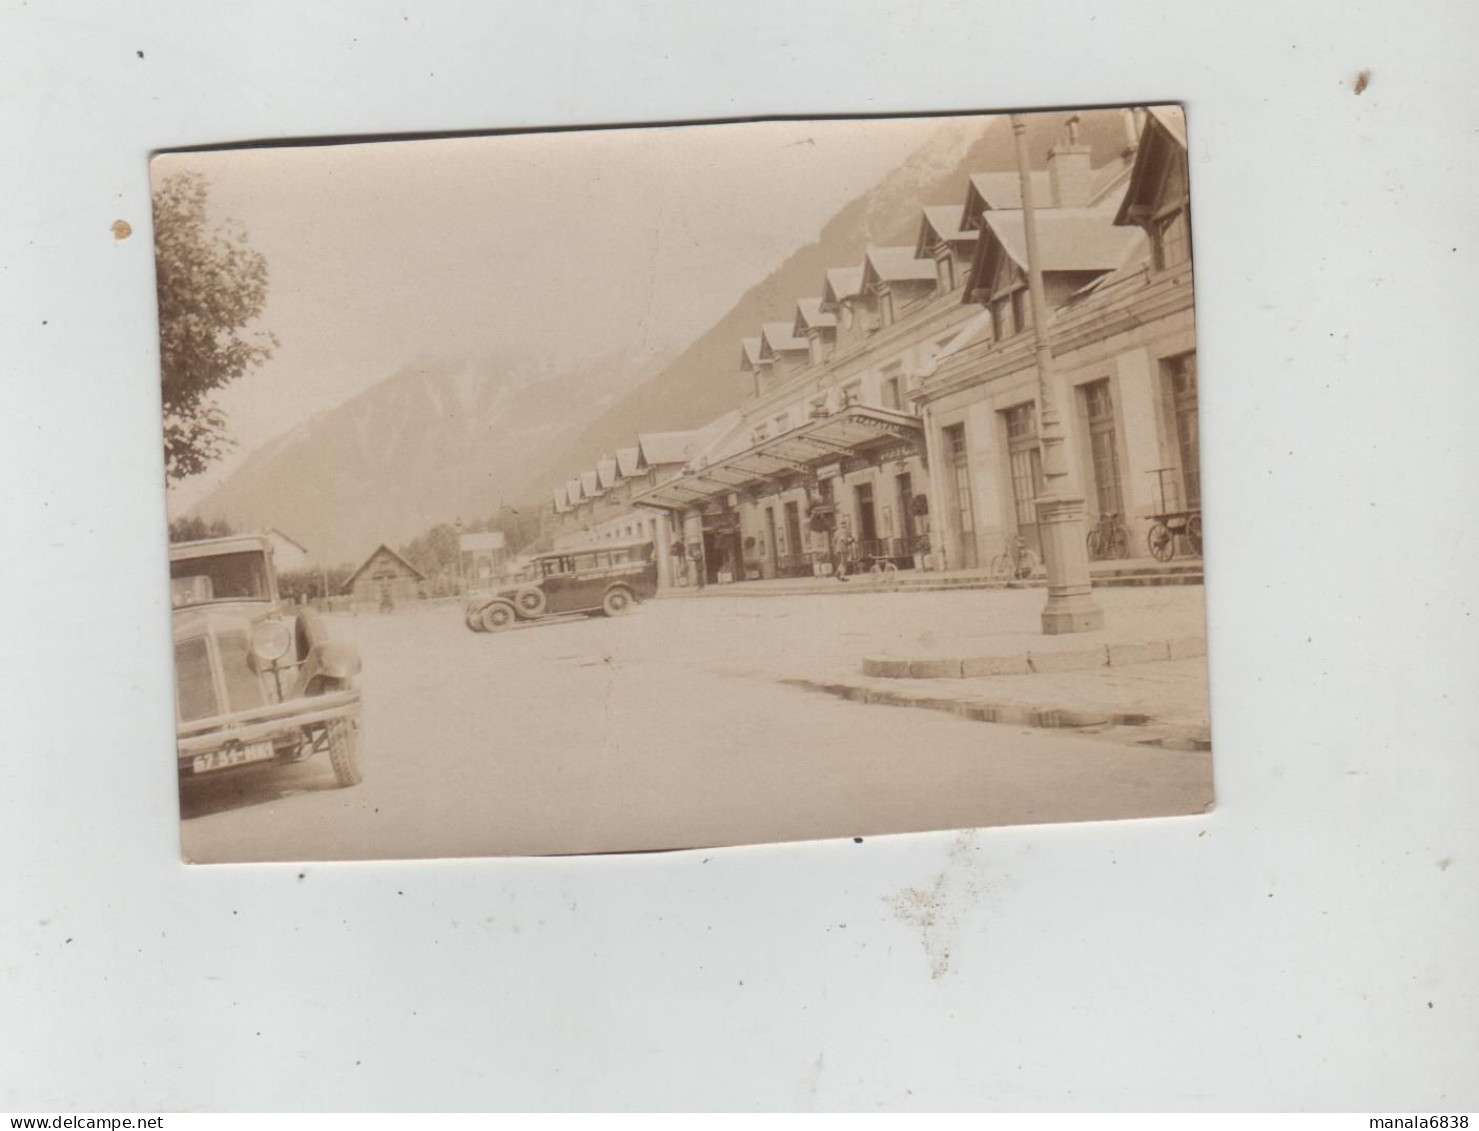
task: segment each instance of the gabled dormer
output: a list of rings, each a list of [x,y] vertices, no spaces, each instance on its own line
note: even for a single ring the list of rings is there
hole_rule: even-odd
[[[932,296],[936,288],[937,272],[934,260],[916,258],[914,248],[909,246],[879,247],[870,245],[865,251],[860,288],[864,300],[868,303],[873,329],[883,329],[895,323],[907,307]]]
[[[958,226],[962,232],[980,232],[985,214],[992,211],[1021,209],[1020,179],[1016,171],[972,173],[969,178],[966,201],[962,207]],[[1048,172],[1039,169],[1031,174],[1035,206],[1046,206],[1049,198]]]
[[[570,509],[567,486],[558,486],[553,489],[554,508],[556,513],[561,514],[567,513]]]
[[[580,473],[580,483],[583,498],[593,500],[599,497],[603,494],[599,481],[598,473],[594,470],[588,470]]]
[[[975,231],[962,231],[960,225],[962,206],[958,205],[924,206],[914,254],[916,259],[934,261],[936,268],[936,292],[943,294],[954,290],[963,280],[968,269],[979,233]]]
[[[639,447],[633,446],[617,449],[616,454],[618,473],[622,479],[629,479],[636,478],[643,474]]]
[[[596,472],[600,489],[604,492],[615,488],[619,482],[618,465],[615,458],[604,455],[597,460]]]
[[[1136,230],[1113,226],[1111,215],[1102,209],[1045,209],[1035,211],[1036,240],[1047,305],[1050,311],[1063,304],[1085,286],[1144,255],[1144,237]],[[1027,251],[1022,211],[998,211],[986,213],[979,243],[962,301],[984,305],[990,313],[994,339],[1008,339],[1030,324],[1030,306],[1027,293]]]
[[[811,359],[808,341],[803,337],[795,336],[792,322],[769,322],[762,325],[760,356],[761,363],[769,363],[772,383],[777,386],[793,373],[807,365]]]
[[[1184,116],[1179,106],[1150,107],[1144,114],[1144,123],[1125,195],[1114,220],[1116,225],[1140,228],[1149,239],[1153,269],[1157,271],[1175,270],[1190,263],[1192,253],[1189,212],[1189,186],[1187,164],[1187,139]]]
[[[753,373],[755,395],[758,397],[771,387],[771,362],[761,359],[762,341],[761,337],[748,337],[741,340],[742,348],[740,366],[741,372]]]
[[[868,332],[864,325],[861,289],[862,267],[857,267],[829,268],[826,273],[820,311],[834,316],[836,323],[836,340],[838,350],[844,349],[865,339]]]
[[[837,315],[821,310],[823,300],[820,296],[800,299],[797,304],[792,333],[795,338],[807,340],[809,352],[809,360],[812,365],[821,365],[831,357],[836,345],[837,329]]]

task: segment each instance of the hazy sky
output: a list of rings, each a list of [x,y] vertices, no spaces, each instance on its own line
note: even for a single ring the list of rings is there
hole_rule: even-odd
[[[261,323],[283,343],[269,363],[220,395],[239,448],[213,470],[175,488],[174,502],[188,507],[253,449],[313,414],[347,399],[414,359],[513,352],[580,360],[616,349],[675,351],[687,345],[796,248],[814,239],[838,208],[870,187],[945,124],[940,118],[871,121],[791,122],[545,134],[378,144],[226,151],[161,157],[152,170],[156,180],[181,167],[201,170],[210,181],[212,217],[239,221],[270,264],[270,295]]]

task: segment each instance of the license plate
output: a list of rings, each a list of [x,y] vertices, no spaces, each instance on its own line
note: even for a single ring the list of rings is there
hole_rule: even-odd
[[[194,773],[198,774],[233,766],[272,759],[275,753],[270,741],[245,745],[234,745],[197,755],[193,758],[192,767]]]

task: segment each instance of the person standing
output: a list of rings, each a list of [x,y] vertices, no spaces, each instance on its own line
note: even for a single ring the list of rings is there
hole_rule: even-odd
[[[841,581],[847,581],[851,561],[855,544],[846,518],[844,515],[839,522],[834,540],[834,575]]]

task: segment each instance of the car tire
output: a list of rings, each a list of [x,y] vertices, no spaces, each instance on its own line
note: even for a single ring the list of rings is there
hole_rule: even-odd
[[[297,613],[295,627],[295,643],[297,650],[297,657],[300,662],[306,659],[314,648],[328,640],[328,634],[321,617],[316,609],[305,607]]]
[[[514,596],[514,604],[520,616],[527,617],[538,617],[545,612],[547,601],[545,593],[539,588],[531,586],[518,590]]]
[[[466,627],[471,631],[477,633],[482,633],[487,631],[482,625],[480,608],[470,608],[466,611],[464,619]]]
[[[355,720],[341,717],[330,720],[326,727],[326,736],[332,768],[338,787],[344,788],[358,784],[364,779],[358,756],[358,729]]]
[[[630,590],[623,587],[615,587],[607,591],[603,599],[602,610],[606,617],[616,617],[629,613],[636,603],[636,598]]]
[[[513,605],[506,601],[499,600],[492,602],[481,610],[480,616],[483,632],[496,632],[504,630],[513,625],[517,619],[517,613]]]

